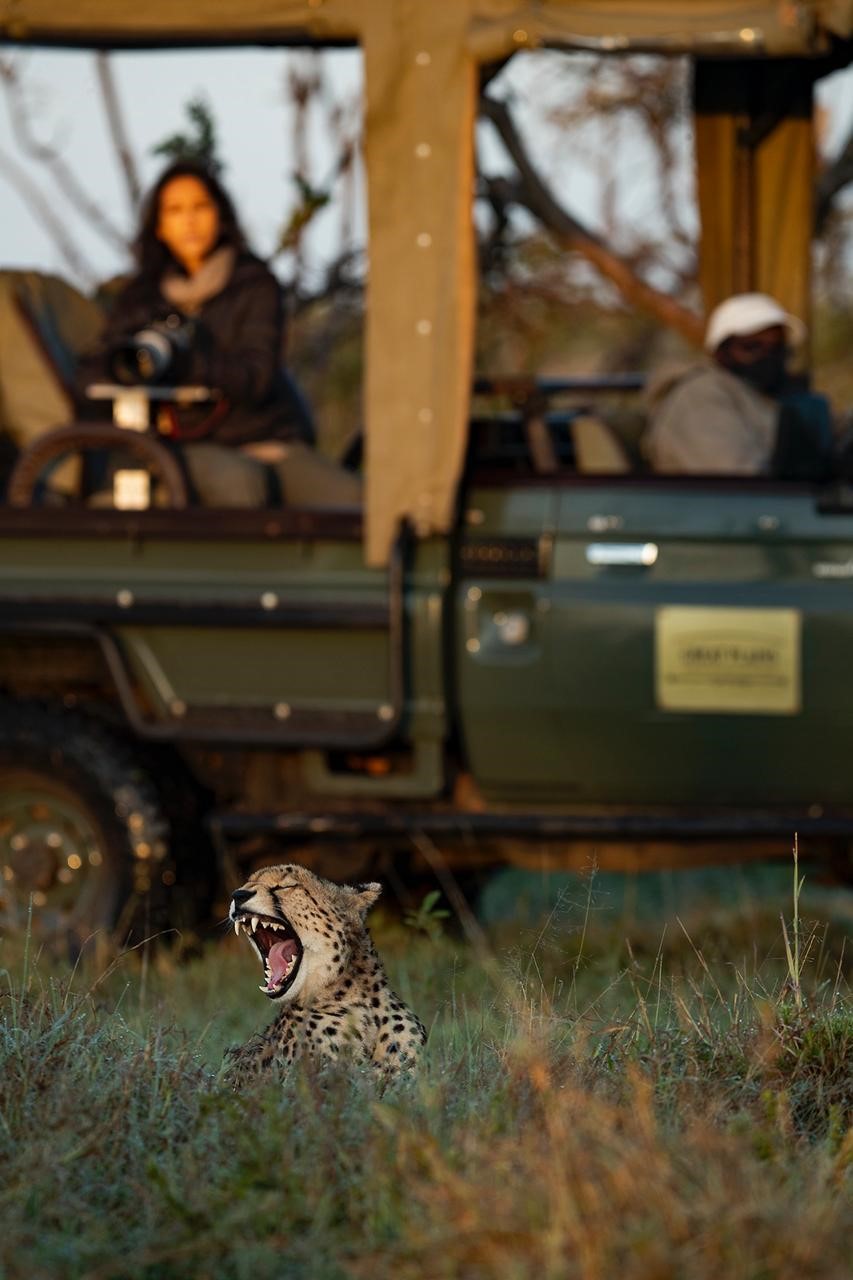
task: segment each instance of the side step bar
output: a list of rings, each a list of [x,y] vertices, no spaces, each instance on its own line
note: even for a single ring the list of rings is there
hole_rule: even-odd
[[[392,812],[270,812],[248,813],[223,811],[212,814],[208,821],[214,835],[229,842],[258,834],[290,839],[345,840],[426,834],[432,836],[516,837],[543,840],[683,840],[783,838],[792,842],[796,832],[801,838],[834,838],[853,837],[853,813],[834,813],[823,816],[788,810],[783,812],[687,814],[648,813],[629,815],[565,815],[474,813],[460,811]]]

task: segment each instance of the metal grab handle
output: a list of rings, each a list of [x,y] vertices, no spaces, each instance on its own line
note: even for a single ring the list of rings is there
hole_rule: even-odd
[[[586,549],[586,558],[588,563],[595,566],[629,566],[650,567],[657,561],[659,549],[657,544],[648,542],[646,543],[590,543]]]

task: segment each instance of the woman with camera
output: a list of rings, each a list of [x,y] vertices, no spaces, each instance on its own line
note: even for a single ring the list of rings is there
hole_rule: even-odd
[[[283,303],[279,281],[248,248],[230,197],[213,174],[194,162],[176,162],[163,173],[145,201],[135,249],[138,270],[115,299],[97,354],[83,362],[77,381],[81,389],[95,380],[208,386],[217,396],[209,403],[186,408],[165,401],[159,411],[158,428],[179,443],[191,483],[201,503],[212,506],[263,507],[270,497],[269,472],[274,476],[286,504],[319,507],[345,506],[359,502],[359,480],[310,449],[311,424],[282,373]]]

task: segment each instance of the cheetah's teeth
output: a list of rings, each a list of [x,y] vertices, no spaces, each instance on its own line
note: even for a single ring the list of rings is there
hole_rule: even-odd
[[[288,933],[287,925],[268,919],[263,919],[257,916],[244,916],[233,919],[232,923],[237,933],[242,931],[248,935],[256,932],[259,927],[270,931]]]

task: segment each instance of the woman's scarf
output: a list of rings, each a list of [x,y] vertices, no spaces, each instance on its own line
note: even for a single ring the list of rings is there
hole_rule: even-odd
[[[193,276],[186,276],[173,269],[166,272],[160,281],[160,291],[166,299],[187,315],[195,315],[207,300],[221,292],[227,284],[233,272],[236,256],[234,248],[226,245],[211,254]]]

